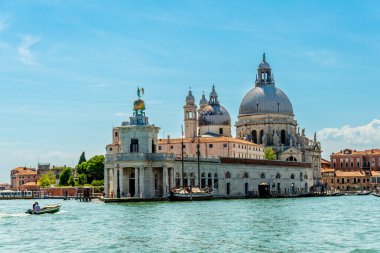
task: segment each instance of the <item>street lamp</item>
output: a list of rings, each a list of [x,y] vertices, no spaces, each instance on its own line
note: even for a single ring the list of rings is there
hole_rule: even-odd
[[[118,163],[117,166],[117,198],[120,198],[120,167]]]

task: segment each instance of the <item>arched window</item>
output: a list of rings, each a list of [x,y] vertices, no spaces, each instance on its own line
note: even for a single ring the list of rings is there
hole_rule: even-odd
[[[258,131],[254,130],[252,132],[252,142],[257,143],[258,143],[257,140],[257,132]]]
[[[201,174],[201,177],[205,177],[205,173],[203,171]]]
[[[231,178],[231,173],[230,172],[226,172],[225,174],[225,178]]]
[[[304,178],[306,181],[308,178],[308,177],[305,173]]]
[[[294,174],[291,174],[291,179],[295,179],[295,178]]]
[[[212,177],[212,173],[208,173],[208,178],[211,178]]]
[[[243,174],[243,178],[249,178],[249,176],[248,172],[246,172]]]
[[[281,142],[282,144],[286,144],[286,134],[285,130],[281,130]]]
[[[266,177],[265,173],[261,173],[261,178],[263,179],[267,178]]]
[[[206,185],[206,181],[205,174],[204,171],[201,175],[201,188],[204,188]]]
[[[264,131],[262,130],[260,131],[259,142],[261,144],[263,144],[262,141],[264,133]]]
[[[277,173],[276,175],[276,179],[280,179],[281,177],[280,173]]]
[[[297,159],[295,157],[291,156],[287,158],[286,161],[297,161]]]
[[[300,172],[300,178],[302,181],[303,177],[303,172]]]

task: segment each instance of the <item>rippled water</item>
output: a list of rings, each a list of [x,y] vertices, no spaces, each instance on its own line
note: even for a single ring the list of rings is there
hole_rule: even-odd
[[[62,211],[56,214],[28,215],[23,212],[32,206],[33,200],[0,200],[0,252],[380,252],[380,199],[373,196],[343,196],[337,197],[291,199],[273,199],[221,200],[205,202],[166,202],[115,204],[106,204],[96,201],[89,203],[83,203],[72,200],[63,202]],[[55,200],[40,200],[40,205],[53,204]]]

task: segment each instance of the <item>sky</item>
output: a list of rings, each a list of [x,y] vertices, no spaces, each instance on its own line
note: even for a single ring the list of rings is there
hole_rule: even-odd
[[[295,118],[310,138],[316,132],[322,144],[323,156],[328,159],[331,153],[346,148],[361,149],[380,148],[380,70],[380,1],[223,1],[217,0],[197,1],[80,1],[36,0],[32,1],[2,0],[0,4],[0,182],[10,182],[9,171],[18,166],[36,167],[38,162],[61,166],[75,166],[83,150],[87,157],[105,153],[105,146],[111,142],[112,127],[119,125],[131,115],[137,87],[143,87],[149,122],[161,128],[159,136],[180,137],[183,118],[182,107],[190,86],[197,102],[204,91],[207,97],[214,83],[221,103],[229,111],[232,123],[236,122],[240,103],[246,93],[253,88],[258,65],[265,51],[278,87],[284,91],[292,102]]]

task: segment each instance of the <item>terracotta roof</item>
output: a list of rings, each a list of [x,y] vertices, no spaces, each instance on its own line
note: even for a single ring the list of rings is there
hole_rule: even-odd
[[[16,174],[14,174],[14,176],[19,175],[37,175],[37,172],[35,171],[23,171],[21,172],[20,172]]]
[[[23,167],[18,167],[16,168],[11,170],[13,171],[17,171],[18,173],[24,171],[35,171],[35,169]]]
[[[345,149],[338,152],[332,154],[335,155],[368,155],[375,154],[380,155],[380,149],[376,149],[362,150],[355,150],[349,149]],[[344,154],[344,150],[349,150],[353,153],[349,154]]]
[[[365,175],[365,173],[360,171],[344,171],[336,170],[335,173],[337,177],[364,177]]]
[[[30,182],[23,184],[23,186],[36,186],[37,185],[36,182]]]
[[[335,169],[331,168],[321,168],[321,173],[328,172],[335,172]]]
[[[323,158],[320,159],[321,164],[331,164],[331,162]]]
[[[251,142],[235,138],[222,136],[220,137],[200,137],[199,140],[200,143],[216,143],[225,142],[236,143],[253,146],[261,147],[262,146]],[[164,139],[160,139],[158,140],[158,144],[181,144],[182,140],[181,138],[177,138],[173,139]],[[183,138],[184,143],[198,143],[198,138],[194,137],[196,138]]]

